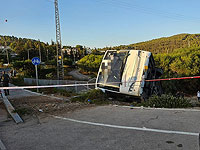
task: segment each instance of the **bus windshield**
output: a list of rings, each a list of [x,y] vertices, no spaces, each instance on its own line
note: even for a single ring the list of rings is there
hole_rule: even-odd
[[[114,87],[119,88],[120,82],[121,82],[122,74],[124,69],[124,65],[129,51],[108,51],[103,61],[102,62],[102,66],[101,66],[98,78],[98,84],[101,84],[106,86],[110,86]]]

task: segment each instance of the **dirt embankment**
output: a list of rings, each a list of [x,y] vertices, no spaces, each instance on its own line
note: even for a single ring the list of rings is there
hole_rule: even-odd
[[[85,103],[78,103],[80,102],[75,103],[67,102],[62,100],[58,100],[53,98],[41,96],[32,96],[30,97],[25,97],[22,99],[23,98],[10,99],[10,101],[13,105],[16,110],[21,116],[30,115],[39,115],[41,114],[46,115],[50,115],[61,114],[70,112],[87,107],[91,107],[94,105],[83,104]]]

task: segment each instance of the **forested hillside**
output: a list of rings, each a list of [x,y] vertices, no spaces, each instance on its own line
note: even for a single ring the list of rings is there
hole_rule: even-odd
[[[18,55],[21,59],[22,60],[26,60],[28,56],[27,54],[29,50],[30,59],[31,58],[37,56],[39,56],[39,48],[40,48],[42,56],[42,60],[45,61],[48,59],[53,59],[56,53],[55,48],[56,50],[56,47],[54,43],[52,42],[50,46],[48,43],[41,42],[36,40],[24,38],[19,38],[12,36],[0,36],[0,46],[10,46],[11,50],[18,54]],[[47,58],[47,54],[48,52],[48,56]]]
[[[53,41],[49,44],[50,43],[45,43],[38,40],[23,38],[19,38],[12,36],[1,36],[0,34],[0,66],[2,67],[6,67],[4,66],[9,65],[9,67],[13,68],[18,71],[21,75],[28,77],[32,77],[35,75],[34,72],[34,68],[31,62],[32,57],[37,57],[41,58],[42,63],[40,64],[46,64],[44,65],[39,65],[38,69],[41,70],[39,74],[40,78],[56,78],[56,69],[55,69],[57,65],[57,54],[56,45]],[[74,67],[75,62],[83,57],[87,54],[86,49],[86,47],[80,45],[76,45],[76,47],[67,46],[63,46],[64,57],[63,61],[65,68],[65,72],[67,73],[69,69]]]
[[[200,45],[200,34],[180,34],[169,37],[165,37],[148,41],[144,42],[136,43],[137,44],[124,45],[112,47],[106,47],[98,50],[116,49],[118,50],[123,49],[137,49],[149,51],[155,54],[156,53],[171,53],[176,49],[182,48],[199,47]]]
[[[53,41],[49,44],[50,43],[45,43],[38,40],[23,38],[19,38],[12,36],[1,36],[0,34],[0,46],[8,46],[12,49],[8,50],[16,53],[18,57],[17,59],[20,60],[27,60],[28,58],[28,52],[29,54],[29,59],[32,59],[33,57],[37,57],[40,55],[39,52],[40,49],[42,61],[45,62],[51,60],[56,59],[56,45]],[[76,47],[67,46],[63,46],[63,48],[71,50],[70,54],[66,52],[65,54],[64,52],[65,58],[67,57],[73,59],[78,60],[86,55],[86,47],[80,45],[76,45]],[[0,54],[2,54],[2,51],[0,51]],[[76,51],[72,52],[72,51],[73,50],[72,49]],[[3,59],[1,56],[0,59]]]

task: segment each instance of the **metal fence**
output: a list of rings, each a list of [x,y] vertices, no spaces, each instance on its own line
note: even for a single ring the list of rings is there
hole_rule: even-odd
[[[59,89],[64,89],[68,91],[73,91],[77,93],[89,90],[90,89],[94,89],[95,87],[95,85],[90,85],[88,84],[95,83],[96,78],[93,78],[88,81],[83,81],[67,80],[52,80],[42,79],[38,79],[38,85],[64,85],[71,84],[74,86],[67,87],[63,87]],[[29,78],[24,78],[24,83],[27,85],[37,85],[36,80],[37,79]],[[84,85],[79,85],[81,84],[86,84]]]

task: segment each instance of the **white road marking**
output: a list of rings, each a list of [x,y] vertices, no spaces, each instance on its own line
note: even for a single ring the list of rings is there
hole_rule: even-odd
[[[65,120],[79,123],[92,125],[99,126],[109,127],[113,128],[126,129],[136,130],[143,131],[156,132],[160,133],[175,134],[185,135],[198,136],[199,138],[199,133],[188,132],[176,131],[165,130],[153,129],[142,127],[144,128],[135,127],[123,126],[115,125],[107,124],[99,123],[84,121],[77,120],[69,118],[62,117],[56,116],[52,116],[55,118]]]
[[[181,108],[159,108],[145,107],[141,107],[127,106],[113,105],[111,106],[118,107],[122,107],[126,108],[139,109],[154,110],[162,110],[173,111],[171,110],[178,111],[187,111],[200,112],[200,110],[199,109],[187,108],[189,109],[185,108],[187,109]]]
[[[25,91],[39,96],[44,96],[50,98],[52,98],[60,100],[64,100],[64,98],[54,97],[56,96],[51,96],[39,93],[28,90],[23,90]]]
[[[6,150],[6,148],[1,140],[0,141],[0,150]]]

